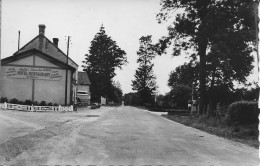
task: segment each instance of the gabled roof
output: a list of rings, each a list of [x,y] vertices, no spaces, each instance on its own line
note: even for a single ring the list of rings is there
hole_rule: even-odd
[[[16,55],[22,52],[23,52],[24,49],[31,43],[32,43],[37,39],[41,37],[45,38],[48,42],[49,43],[54,47],[60,52],[61,52],[65,59],[66,57],[67,59],[67,55],[55,45],[52,43],[54,42],[52,42],[46,37],[42,34],[40,34],[38,35],[29,42],[23,46],[20,50],[15,52],[13,55]],[[76,64],[70,57],[68,59],[73,62],[76,66],[78,66],[77,62]],[[34,48],[37,49],[38,51],[38,48]]]
[[[1,60],[1,65],[9,65],[7,64],[15,61],[16,61],[20,59],[34,55],[36,55],[56,65],[62,68],[63,69],[68,69],[73,71],[74,73],[76,69],[73,67],[65,63],[60,61],[55,58],[54,58],[51,56],[42,52],[37,49],[29,49],[31,50],[27,50],[20,53],[18,53],[12,56],[5,58]]]
[[[91,85],[91,83],[89,79],[88,74],[85,72],[78,72],[78,84],[81,85]]]

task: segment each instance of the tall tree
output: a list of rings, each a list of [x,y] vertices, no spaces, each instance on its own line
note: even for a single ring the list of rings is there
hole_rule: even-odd
[[[192,93],[193,95],[193,99],[196,99],[196,92],[195,90],[197,85],[198,79],[197,69],[198,67],[197,62],[191,61],[190,63],[186,63],[183,65],[179,66],[174,70],[170,73],[169,79],[168,81],[168,85],[171,89],[171,90],[167,95],[167,97],[168,101],[173,103],[175,107],[178,107],[187,108],[188,104],[188,100],[192,100]]]
[[[177,67],[175,70],[171,71],[170,75],[169,76],[168,82],[168,86],[172,88],[178,85],[183,85],[187,86],[192,87],[192,85],[197,84],[198,78],[198,73],[197,75],[198,67],[197,62],[194,63],[192,62],[188,63],[186,63],[182,65]]]
[[[107,96],[109,100],[109,101],[113,101],[114,103],[119,104],[121,105],[122,103],[123,94],[120,83],[118,82],[114,82],[113,80],[112,84],[113,85],[109,88]]]
[[[155,55],[152,45],[151,35],[147,35],[149,36],[143,36],[139,39],[140,45],[139,49],[137,52],[138,57],[137,61],[139,64],[139,66],[135,74],[135,80],[132,81],[133,90],[136,90],[140,96],[143,100],[143,103],[151,102],[152,100],[152,96],[154,93],[156,89],[156,83],[155,79],[156,79],[155,75],[153,73],[153,68],[154,64],[152,63],[152,59],[154,59]]]
[[[106,34],[105,29],[102,24],[99,32],[95,35],[94,39],[91,41],[91,45],[89,50],[89,54],[85,54],[85,61],[82,62],[86,65],[82,66],[87,73],[88,73],[91,83],[92,83],[90,89],[92,96],[92,101],[98,101],[101,95],[107,97],[108,93],[111,93],[111,87],[113,87],[112,82],[112,78],[116,75],[115,72],[116,68],[120,68],[121,70],[122,65],[126,64],[127,60],[125,51],[120,48],[115,41],[111,39],[111,37]]]
[[[161,0],[161,4],[162,6],[161,11],[157,16],[158,22],[167,21],[172,15],[173,10],[179,13],[177,15],[173,23],[173,25],[168,28],[169,32],[169,36],[161,39],[156,47],[160,48],[159,53],[160,53],[173,41],[174,46],[173,55],[175,56],[180,55],[181,50],[185,50],[192,49],[197,52],[200,61],[199,66],[200,100],[200,113],[202,113],[206,103],[207,64],[207,60],[211,58],[206,56],[211,54],[213,59],[211,60],[212,64],[214,61],[220,64],[226,63],[223,66],[222,73],[226,73],[226,80],[232,78],[231,72],[234,68],[240,73],[234,72],[238,81],[243,81],[245,77],[249,74],[251,69],[252,58],[249,53],[252,52],[252,45],[254,45],[256,33],[256,24],[259,20],[255,21],[254,4],[256,3],[252,0],[200,0]],[[211,73],[211,82],[214,86],[216,71],[213,66]],[[243,62],[246,71],[239,65]],[[239,58],[243,58],[243,61],[240,61]],[[225,72],[226,70],[230,72]]]
[[[192,88],[186,85],[176,85],[173,87],[172,88],[170,92],[166,94],[167,97],[169,102],[171,103],[173,107],[178,108],[187,108],[188,104],[188,100],[191,100]]]

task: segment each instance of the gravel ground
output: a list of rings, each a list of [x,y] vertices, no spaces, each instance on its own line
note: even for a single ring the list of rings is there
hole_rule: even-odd
[[[209,134],[180,124],[137,108],[127,107],[104,107],[95,110],[83,109],[77,112],[69,112],[65,113],[53,112],[44,113],[30,112],[6,111],[0,111],[0,116],[3,116],[5,126],[1,126],[1,130],[7,133],[1,133],[2,141],[0,144],[0,164],[25,166],[32,165],[127,165],[173,165],[216,166],[253,166],[258,165],[258,152],[256,149]],[[15,128],[20,134],[10,131]]]
[[[0,160],[0,164],[10,161],[28,149],[33,148],[34,146],[55,136],[64,134],[69,133],[72,129],[73,125],[67,126],[73,121],[75,122],[83,118],[99,116],[104,113],[111,108],[105,108],[92,110],[88,108],[79,108],[77,112],[30,112],[11,110],[0,110]],[[88,118],[87,120],[90,121],[94,119]],[[65,133],[64,130],[68,130]]]

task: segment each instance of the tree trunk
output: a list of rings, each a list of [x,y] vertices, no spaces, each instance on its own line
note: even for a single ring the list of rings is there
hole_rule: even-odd
[[[199,91],[200,95],[199,112],[201,114],[203,114],[203,111],[206,105],[206,72],[206,57],[207,39],[205,37],[201,37],[199,40],[198,45],[198,53],[200,58],[200,62],[199,79],[200,84]]]
[[[215,71],[213,71],[212,75],[211,86],[209,90],[209,117],[210,117],[214,116],[215,112],[214,113],[215,107],[215,105],[213,97],[214,94],[213,94],[215,79]]]
[[[206,18],[207,20],[206,16],[208,12],[208,7],[211,2],[212,1],[199,0],[197,1],[196,1],[200,6],[198,10],[198,15],[201,21],[201,25],[200,23],[197,39],[198,43],[198,54],[200,58],[200,62],[199,79],[200,84],[199,91],[200,94],[199,113],[202,114],[207,105],[206,102],[206,52],[208,41],[207,37],[208,31]]]

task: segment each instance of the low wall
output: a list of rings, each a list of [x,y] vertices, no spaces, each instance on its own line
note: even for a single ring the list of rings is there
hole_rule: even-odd
[[[4,102],[6,103],[0,103],[0,109],[7,110],[14,110],[29,111],[34,112],[39,111],[37,112],[42,111],[40,112],[45,111],[62,111],[69,112],[73,111],[73,107],[72,105],[70,106],[40,106],[26,105],[14,104],[8,103]]]

